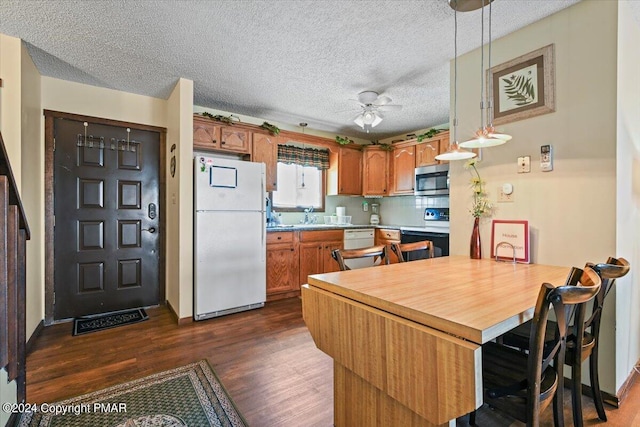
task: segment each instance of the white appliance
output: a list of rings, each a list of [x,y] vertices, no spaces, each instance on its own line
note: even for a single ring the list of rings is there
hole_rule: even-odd
[[[265,164],[202,156],[195,156],[194,164],[194,319],[199,320],[256,308],[263,307],[266,299],[266,251]]]
[[[359,249],[374,246],[375,242],[374,229],[344,229],[344,250],[355,249]],[[366,258],[345,260],[345,264],[351,269],[355,269],[362,268],[371,267],[375,264],[373,258],[370,257]]]

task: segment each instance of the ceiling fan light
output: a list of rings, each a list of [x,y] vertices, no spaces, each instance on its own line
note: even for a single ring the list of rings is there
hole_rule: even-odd
[[[354,123],[358,125],[359,126],[364,129],[365,125],[362,114],[360,114],[354,119]]]
[[[371,122],[371,127],[375,127],[380,123],[382,122],[382,118],[377,114],[374,114],[375,117],[372,123]]]
[[[448,151],[444,153],[438,154],[434,159],[441,161],[449,161],[464,160],[476,157],[476,153],[460,148],[460,147],[457,141],[452,143]]]
[[[377,117],[377,115],[372,111],[365,111],[362,115],[362,117],[364,124],[371,125],[373,124]]]

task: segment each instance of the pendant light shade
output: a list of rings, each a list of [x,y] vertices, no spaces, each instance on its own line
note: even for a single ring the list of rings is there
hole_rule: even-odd
[[[511,135],[499,132],[495,129],[491,121],[492,113],[492,107],[489,94],[487,92],[487,98],[485,101],[484,64],[484,7],[488,2],[489,6],[489,31],[488,54],[488,68],[491,69],[491,49],[492,45],[491,28],[492,19],[491,6],[491,0],[481,0],[482,13],[481,16],[482,21],[481,30],[481,71],[480,75],[481,79],[481,106],[480,110],[481,116],[481,126],[475,133],[471,139],[460,143],[460,146],[464,148],[481,148],[498,146],[503,144],[512,139]],[[487,119],[485,122],[485,113]]]
[[[450,145],[449,149],[445,152],[437,155],[434,159],[441,161],[452,161],[469,159],[475,157],[476,153],[461,148],[457,140],[457,10],[454,6],[454,107],[453,130],[453,141]]]

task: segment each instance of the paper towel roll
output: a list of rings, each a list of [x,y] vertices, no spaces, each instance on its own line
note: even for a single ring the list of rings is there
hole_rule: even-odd
[[[345,216],[346,214],[346,208],[344,207],[336,207],[336,215],[339,216]]]

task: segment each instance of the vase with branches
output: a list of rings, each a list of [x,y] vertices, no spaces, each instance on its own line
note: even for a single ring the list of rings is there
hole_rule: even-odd
[[[473,259],[481,259],[481,244],[479,226],[480,217],[491,215],[492,206],[484,189],[484,182],[480,176],[479,172],[476,166],[478,160],[474,158],[466,162],[464,166],[471,174],[470,185],[472,192],[472,205],[470,212],[474,218],[474,225],[471,237],[470,246],[470,257]]]

